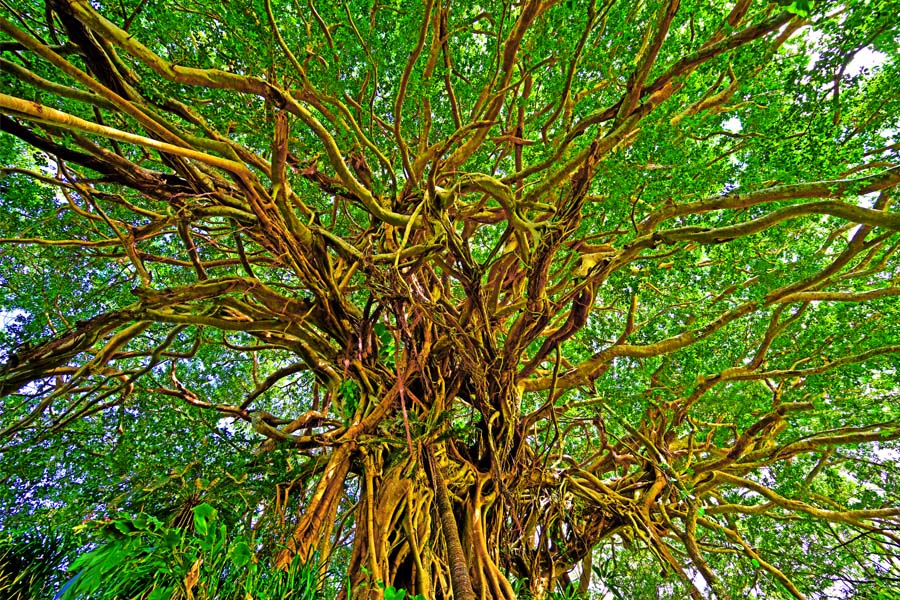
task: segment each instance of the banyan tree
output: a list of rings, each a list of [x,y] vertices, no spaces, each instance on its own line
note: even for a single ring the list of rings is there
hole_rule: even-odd
[[[422,0],[182,0],[0,1],[0,313],[2,317],[0,527],[19,532],[143,514],[176,531],[207,528],[207,505],[243,540],[248,561],[275,570],[314,564],[318,591],[355,599],[421,595],[430,599],[848,597],[888,598],[900,575],[898,332],[900,281],[898,3],[891,1],[810,1]],[[185,564],[170,597],[202,598],[201,561]]]

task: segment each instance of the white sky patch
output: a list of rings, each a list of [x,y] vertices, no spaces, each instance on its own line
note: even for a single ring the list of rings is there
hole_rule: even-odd
[[[871,75],[872,71],[878,69],[886,62],[888,55],[882,52],[875,50],[869,46],[865,46],[857,51],[845,68],[843,75],[853,77],[857,76],[866,71]],[[812,48],[821,47],[821,42],[824,35],[821,31],[811,28],[805,30],[805,38],[810,44],[808,70],[813,71],[821,57],[821,54]]]
[[[737,117],[731,117],[722,123],[722,128],[726,131],[737,134],[743,131],[742,121]]]
[[[880,67],[887,59],[888,55],[884,53],[871,49],[867,46],[857,52],[845,70],[846,75],[854,76],[858,75],[864,70],[871,70]]]
[[[869,209],[873,208],[875,202],[879,196],[879,192],[873,192],[868,194],[860,195],[857,202],[858,206]],[[847,231],[846,236],[848,240],[851,240],[862,226],[861,224]]]
[[[879,196],[879,192],[870,192],[872,193],[865,194],[858,196],[858,206],[865,208],[873,208],[875,202]]]
[[[897,140],[900,139],[900,130],[890,128],[879,132],[879,135],[884,138],[887,145],[891,145],[897,143]]]
[[[0,329],[7,332],[17,319],[29,316],[26,311],[19,309],[14,309],[9,311],[0,311]]]

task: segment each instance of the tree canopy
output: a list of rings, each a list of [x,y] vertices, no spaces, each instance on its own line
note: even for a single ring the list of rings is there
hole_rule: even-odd
[[[894,203],[900,176],[900,4],[894,0],[801,1],[431,0],[234,0],[0,1],[0,317],[0,453],[0,523],[9,549],[2,574],[55,546],[61,572],[39,574],[45,590],[69,581],[68,597],[111,597],[113,566],[92,572],[87,555],[120,565],[120,598],[225,598],[224,576],[306,568],[313,594],[342,598],[504,599],[525,598],[890,598],[900,583],[900,332],[900,215]],[[145,568],[151,554],[170,567],[170,581]],[[178,549],[180,536],[205,540],[195,554]]]

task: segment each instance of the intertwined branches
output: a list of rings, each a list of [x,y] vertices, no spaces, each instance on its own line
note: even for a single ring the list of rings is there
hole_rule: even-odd
[[[816,586],[779,548],[778,531],[811,531],[845,549],[858,538],[892,556],[900,507],[886,485],[866,503],[830,488],[858,460],[882,460],[879,454],[848,452],[900,439],[892,407],[873,417],[870,405],[897,395],[891,362],[900,346],[888,320],[896,312],[899,215],[890,208],[900,176],[895,147],[876,144],[890,126],[896,98],[870,100],[896,68],[893,54],[875,77],[843,81],[845,68],[862,47],[897,37],[884,6],[862,22],[843,8],[804,19],[803,10],[740,0],[725,12],[672,0],[655,3],[496,2],[485,8],[430,0],[417,7],[345,4],[101,6],[79,0],[52,0],[46,6],[3,9],[1,121],[15,159],[4,171],[3,203],[33,223],[14,221],[4,232],[7,289],[16,290],[31,251],[59,270],[67,256],[78,268],[56,294],[101,290],[111,301],[95,308],[64,299],[60,308],[13,293],[10,307],[48,315],[32,339],[7,353],[0,389],[8,402],[1,435],[7,451],[52,439],[83,421],[147,398],[168,398],[251,425],[264,439],[255,456],[283,447],[314,458],[314,480],[275,564],[347,552],[351,588],[375,595],[377,581],[436,597],[514,598],[513,581],[539,597],[565,584],[580,563],[582,593],[590,589],[592,556],[637,541],[694,597],[739,595],[731,570],[744,564],[798,599]],[[808,75],[803,34],[813,26],[833,37],[829,52],[844,66],[829,81],[830,109],[819,108],[819,74]],[[283,519],[289,485],[273,479],[275,513]],[[19,180],[46,196],[38,206],[13,190]],[[196,365],[229,367],[210,381]],[[866,578],[876,567],[849,551]],[[895,558],[881,558],[877,568],[896,573]]]

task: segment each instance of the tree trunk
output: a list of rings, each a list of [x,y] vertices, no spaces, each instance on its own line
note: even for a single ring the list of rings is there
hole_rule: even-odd
[[[448,491],[439,465],[430,446],[426,446],[427,456],[445,543],[450,563],[452,586],[455,600],[475,600],[475,595],[469,575],[469,570],[467,560],[461,545],[456,521],[449,498]]]

